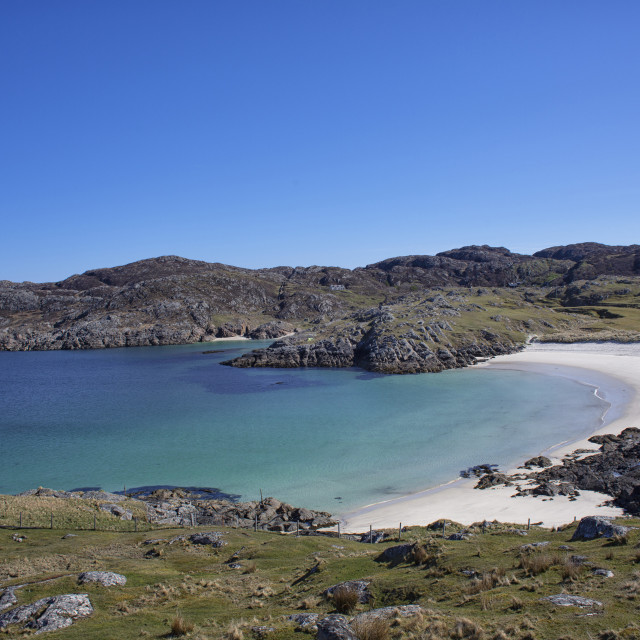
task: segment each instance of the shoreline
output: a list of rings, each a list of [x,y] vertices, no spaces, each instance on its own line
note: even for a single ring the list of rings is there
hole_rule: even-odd
[[[340,515],[341,526],[344,531],[366,530],[371,526],[379,528],[397,528],[400,523],[404,525],[424,525],[442,518],[450,519],[465,525],[484,520],[495,520],[524,524],[529,520],[549,526],[558,526],[588,515],[622,516],[624,512],[618,507],[600,506],[610,498],[604,494],[590,491],[582,491],[577,499],[559,496],[548,498],[528,496],[511,498],[516,488],[502,486],[481,490],[473,489],[479,478],[456,478],[446,483],[411,494],[368,505]],[[617,434],[627,427],[640,426],[640,343],[584,343],[574,344],[546,343],[529,345],[521,352],[497,357],[473,366],[479,368],[517,370],[566,377],[594,388],[594,393],[610,405],[603,413],[601,426],[582,438],[570,441],[562,441],[541,450],[540,454],[550,457],[554,464],[560,464],[562,457],[579,449],[597,450],[598,446],[588,441],[588,437],[610,433]],[[508,475],[522,470],[510,468],[502,470]]]

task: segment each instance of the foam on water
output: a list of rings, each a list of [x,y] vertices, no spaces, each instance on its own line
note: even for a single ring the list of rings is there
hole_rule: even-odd
[[[559,442],[580,438],[598,428],[606,404],[589,387],[568,379],[523,372],[473,369],[409,376],[381,376],[357,370],[288,370],[232,369],[218,363],[261,343],[224,343],[224,352],[203,354],[208,345],[119,349],[96,351],[0,353],[0,493],[13,493],[41,485],[52,487],[100,486],[108,490],[159,484],[213,487],[254,500],[261,492],[294,503],[337,512],[443,483],[456,477],[460,470],[483,462],[510,466]]]

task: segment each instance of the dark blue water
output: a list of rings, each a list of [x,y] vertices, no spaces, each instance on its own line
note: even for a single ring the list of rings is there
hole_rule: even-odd
[[[467,370],[407,376],[379,376],[356,370],[301,370],[235,369],[218,364],[244,350],[268,343],[227,342],[214,344],[84,351],[0,353],[0,493],[12,493],[40,486],[66,489],[96,485],[108,490],[158,484],[216,487],[252,500],[261,492],[295,503],[337,512],[452,480],[459,470],[480,463],[511,464],[560,441],[580,437],[597,428],[604,406],[590,388],[567,379],[515,371]],[[206,349],[221,349],[218,353],[202,354]]]

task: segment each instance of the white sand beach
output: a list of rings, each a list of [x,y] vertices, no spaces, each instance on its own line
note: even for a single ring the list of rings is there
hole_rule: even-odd
[[[544,498],[540,497],[512,497],[515,491],[514,487],[500,487],[482,490],[473,489],[478,479],[457,479],[447,484],[410,495],[367,506],[343,515],[341,519],[343,531],[365,531],[370,525],[376,528],[391,528],[400,525],[424,525],[444,517],[467,525],[484,519],[526,524],[528,520],[548,526],[557,526],[588,515],[623,515],[622,509],[601,505],[608,498],[604,494],[580,490],[580,497],[572,501],[567,497]],[[584,344],[535,344],[516,354],[497,357],[475,366],[483,368],[513,369],[567,377],[594,387],[594,392],[611,405],[604,416],[602,427],[593,433],[618,433],[627,427],[640,427],[640,344],[588,343]],[[561,433],[555,446],[539,451],[557,463],[564,455],[580,448],[597,450],[597,446],[586,439],[572,442],[563,441]]]

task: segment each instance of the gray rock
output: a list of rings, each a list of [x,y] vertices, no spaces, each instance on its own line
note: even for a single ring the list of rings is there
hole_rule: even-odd
[[[359,542],[366,543],[378,543],[383,541],[385,536],[384,532],[378,531],[373,530],[362,535]]]
[[[525,468],[536,467],[540,467],[544,468],[552,466],[552,461],[548,457],[542,456],[537,456],[530,459],[525,462],[523,466]]]
[[[35,629],[37,634],[47,631],[52,631],[70,626],[76,619],[86,617],[93,613],[93,608],[87,594],[68,594],[41,599],[30,605],[20,606],[0,615],[0,630],[10,625],[21,625],[25,629]]]
[[[241,569],[242,567],[243,566],[239,563],[235,562],[231,563],[228,563],[227,566],[231,569]]]
[[[605,578],[609,578],[614,577],[614,573],[610,570],[604,569],[598,568],[600,569],[595,569],[593,570],[593,574],[597,576],[601,576]]]
[[[407,560],[412,556],[414,549],[414,544],[401,544],[395,546],[389,547],[382,552],[377,558],[377,560],[385,562],[402,562]]]
[[[117,573],[100,571],[91,571],[87,572],[79,573],[78,580],[79,584],[84,584],[93,582],[97,582],[103,586],[110,586],[125,585],[127,581],[125,576]]]
[[[603,516],[587,516],[582,518],[573,536],[570,541],[593,539],[599,537],[611,538],[617,535],[622,536],[628,532],[630,528],[614,524],[611,518]]]
[[[388,619],[395,616],[408,617],[420,614],[424,611],[420,605],[410,604],[411,605],[390,606],[376,609],[358,614],[350,621],[350,625],[356,622],[366,622],[375,619]]]
[[[447,537],[447,540],[455,541],[459,541],[468,540],[470,539],[471,534],[467,532],[456,532]]]
[[[222,538],[222,534],[217,532],[207,532],[205,533],[199,533],[191,535],[188,539],[194,544],[205,545],[209,545],[216,548],[222,547],[228,544]]]
[[[62,539],[68,539],[76,537],[79,535],[75,534],[68,533],[63,536],[62,535]]]
[[[571,562],[575,564],[584,564],[588,559],[588,557],[583,555],[572,555],[570,558]]]
[[[13,589],[10,586],[0,593],[0,612],[12,606],[18,602]]]
[[[558,606],[574,606],[583,608],[587,607],[602,606],[602,603],[598,601],[580,596],[567,594],[556,594],[541,599],[543,600],[547,600]]]
[[[316,626],[320,614],[314,613],[299,613],[297,614],[293,614],[288,617],[288,619],[294,622],[298,625],[298,628],[305,629],[310,628]]]
[[[357,592],[359,603],[367,603],[371,598],[371,594],[368,588],[371,581],[363,580],[353,580],[351,581],[346,581],[332,586],[327,589],[324,594],[331,597],[336,589],[343,588]]]
[[[359,640],[349,625],[346,617],[338,614],[332,614],[322,619],[317,622],[317,629],[316,640]]]
[[[133,514],[131,511],[126,509],[119,505],[111,503],[108,503],[100,505],[100,509],[115,516],[120,518],[122,520],[132,520]]]
[[[541,541],[543,542],[538,542],[526,544],[521,546],[520,549],[522,551],[529,552],[541,548],[548,546],[551,543],[548,541]]]
[[[251,631],[258,637],[263,637],[275,631],[275,627],[261,626],[252,626]]]

